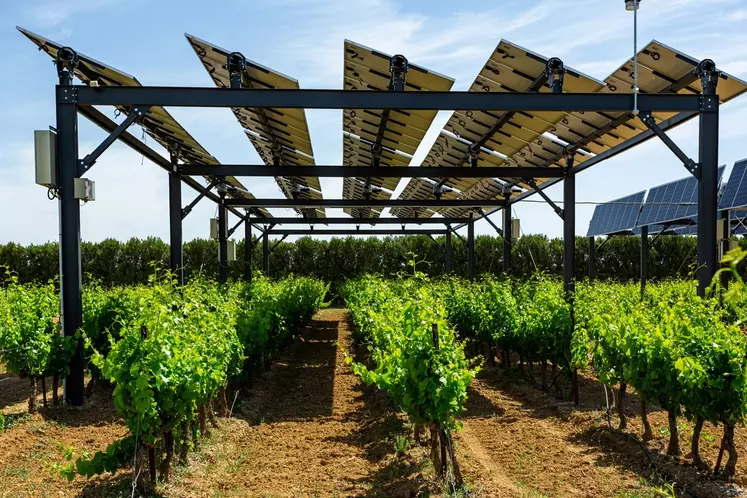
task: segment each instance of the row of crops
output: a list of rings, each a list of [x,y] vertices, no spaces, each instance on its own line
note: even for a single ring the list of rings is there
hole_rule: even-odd
[[[275,282],[259,277],[250,284],[219,285],[194,278],[187,286],[178,287],[168,272],[156,272],[148,285],[105,289],[93,286],[83,289],[84,319],[80,334],[85,345],[85,355],[92,382],[112,383],[115,407],[129,429],[129,435],[99,453],[75,455],[71,448],[66,455],[69,463],[55,467],[56,471],[70,479],[79,474],[87,477],[134,463],[134,471],[141,489],[147,489],[158,477],[167,480],[175,454],[182,462],[208,431],[215,402],[220,416],[230,411],[225,389],[230,383],[240,384],[266,365],[321,305],[328,286],[312,278],[289,278]],[[33,387],[38,377],[64,377],[73,348],[71,339],[60,336],[59,318],[59,296],[53,284],[44,286],[20,285],[11,279],[0,296],[0,359],[11,373],[30,378]]]
[[[445,473],[451,442],[449,431],[457,428],[456,415],[464,409],[468,385],[476,373],[475,353],[481,349],[491,361],[499,353],[506,367],[514,359],[530,381],[540,387],[571,385],[570,396],[577,395],[577,375],[580,370],[595,376],[603,386],[618,386],[617,406],[622,430],[627,423],[623,409],[626,390],[632,386],[642,402],[643,439],[653,437],[646,415],[648,404],[655,404],[668,412],[670,436],[668,454],[680,455],[677,419],[681,415],[694,423],[691,451],[695,463],[703,464],[697,447],[704,422],[724,426],[721,450],[729,455],[722,474],[734,475],[737,459],[733,430],[747,416],[747,344],[741,329],[745,313],[745,287],[735,270],[744,253],[731,254],[735,277],[728,291],[719,298],[703,299],[696,296],[694,282],[665,282],[648,286],[644,295],[637,284],[578,282],[573,308],[567,303],[561,282],[540,276],[522,281],[489,278],[474,282],[455,279],[431,281],[418,274],[410,278],[395,280],[367,278],[348,283],[343,292],[357,328],[357,339],[368,346],[371,356],[370,368],[354,363],[354,370],[367,382],[387,391],[415,424],[431,428],[432,455],[437,469]],[[459,478],[458,464],[454,470],[455,482]],[[444,440],[439,452],[439,433]]]

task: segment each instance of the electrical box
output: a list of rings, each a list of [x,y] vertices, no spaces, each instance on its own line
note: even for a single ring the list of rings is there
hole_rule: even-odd
[[[57,175],[56,152],[57,146],[56,133],[50,130],[34,130],[35,157],[35,180],[36,184],[50,188],[57,185]]]
[[[724,233],[725,223],[721,220],[720,220],[716,223],[717,233],[717,240],[724,240],[725,238]]]
[[[236,261],[236,242],[233,240],[228,240],[227,243],[227,261]]]
[[[514,217],[511,221],[511,230],[512,240],[518,240],[520,236],[520,219]]]
[[[218,222],[218,218],[211,218],[210,221],[210,239],[217,240],[219,239],[219,232],[218,228],[219,224]]]
[[[74,178],[74,197],[77,199],[82,200],[87,202],[95,200],[95,182],[89,179],[85,178]]]

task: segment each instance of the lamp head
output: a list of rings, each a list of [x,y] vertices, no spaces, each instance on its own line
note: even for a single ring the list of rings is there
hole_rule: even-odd
[[[639,9],[640,3],[641,0],[625,0],[625,7],[627,11],[634,11]]]

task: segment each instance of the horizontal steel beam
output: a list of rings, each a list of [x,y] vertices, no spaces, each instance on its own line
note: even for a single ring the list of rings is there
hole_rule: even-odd
[[[282,166],[227,164],[219,165],[182,165],[180,171],[183,175],[251,177],[273,177],[282,176],[289,177],[293,176],[298,177],[313,176],[323,178],[365,177],[392,178],[422,178],[426,177],[447,178],[558,178],[563,176],[563,168],[555,167],[480,167],[476,168],[464,167],[398,167],[384,166],[380,167],[364,166]]]
[[[379,200],[319,199],[312,200],[292,199],[226,199],[225,204],[229,206],[261,207],[276,208],[295,208],[299,207],[322,208],[389,207],[457,207],[467,208],[474,207],[499,206],[505,205],[505,200],[501,199],[471,200],[467,199],[447,200],[407,200],[401,199]]]
[[[470,92],[411,92],[359,91],[311,89],[293,90],[269,89],[238,89],[207,87],[152,87],[108,86],[92,87],[80,85],[72,87],[57,87],[57,102],[62,103],[76,102],[80,105],[147,105],[185,107],[309,108],[320,109],[381,109],[442,110],[543,111],[589,111],[624,112],[634,108],[633,94],[594,93]],[[640,94],[637,105],[640,111],[663,112],[699,112],[701,107],[701,97],[697,95],[665,94]]]
[[[251,222],[257,224],[298,225],[385,225],[419,224],[440,225],[459,223],[464,223],[467,218],[440,218],[436,217],[428,218],[396,218],[392,217],[376,218],[358,218],[346,217],[324,218],[302,218],[292,217],[258,218],[252,217]]]
[[[318,230],[306,229],[279,229],[270,231],[268,235],[279,235],[283,236],[296,235],[317,235],[315,236],[330,235],[445,235],[447,230],[408,229],[403,230],[385,229],[378,230],[376,229],[348,229],[346,230],[340,229]]]

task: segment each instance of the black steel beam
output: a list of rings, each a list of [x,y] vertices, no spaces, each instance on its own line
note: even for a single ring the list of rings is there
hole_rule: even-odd
[[[698,179],[700,175],[699,166],[663,131],[655,121],[651,113],[647,112],[639,114],[639,118],[680,160],[688,171]]]
[[[220,164],[216,165],[180,165],[180,173],[189,176],[204,176],[221,177],[226,176],[245,177],[291,177],[314,176],[322,178],[368,177],[391,178],[543,178],[560,178],[563,174],[562,167],[484,167],[475,168],[459,167],[405,167],[341,166],[323,165],[307,166],[281,165],[277,166],[244,164]]]
[[[148,110],[150,106],[138,106],[131,110],[124,120],[113,130],[110,133],[94,150],[79,162],[81,174],[85,173],[94,165],[96,161],[119,137],[128,127],[145,114]]]
[[[445,263],[446,273],[452,273],[452,261],[453,257],[452,244],[452,236],[451,238],[452,232],[448,229],[445,234]]]
[[[512,267],[512,253],[513,237],[511,209],[510,206],[506,206],[503,210],[503,272],[510,275]]]
[[[80,201],[74,197],[74,181],[79,175],[78,152],[78,125],[76,104],[72,101],[58,101],[56,107],[57,155],[59,174],[60,258],[60,281],[62,334],[73,341],[74,347],[69,363],[69,371],[65,378],[64,387],[64,400],[74,406],[82,406],[85,400],[84,385],[84,362],[82,338],[74,338],[82,323],[82,290],[80,232]],[[58,61],[58,70],[61,85],[57,87],[57,93],[73,92],[71,85],[73,67],[66,68]]]
[[[183,247],[182,246],[183,241],[182,216],[182,202],[181,179],[178,173],[169,173],[168,177],[169,193],[169,210],[170,232],[170,262],[171,270],[176,276],[178,285],[184,285]]]
[[[263,272],[266,277],[269,277],[269,257],[270,253],[269,248],[269,230],[267,230],[262,234],[263,252]]]
[[[555,202],[551,200],[537,184],[534,180],[529,180],[528,182],[532,189],[541,196],[550,207],[555,211],[558,216],[562,219],[564,218],[564,210],[559,207]]]
[[[504,199],[495,199],[473,200],[467,199],[443,200],[422,200],[388,199],[390,200],[368,199],[355,200],[349,199],[316,199],[312,200],[294,199],[226,199],[226,204],[230,206],[262,207],[275,208],[293,208],[298,207],[321,208],[371,207],[464,207],[469,208],[487,206],[501,206],[505,204]]]
[[[278,217],[276,218],[252,218],[252,222],[256,224],[299,225],[385,225],[389,224],[394,225],[412,224],[423,225],[444,225],[452,223],[462,223],[468,220],[465,218],[441,218],[437,217],[427,218],[356,218],[348,217],[314,218]]]
[[[345,229],[330,229],[326,230],[308,229],[286,229],[280,228],[269,231],[269,235],[281,235],[285,236],[294,235],[313,235],[317,236],[330,235],[420,235],[445,235],[448,230],[424,229]]]
[[[252,225],[248,216],[244,221],[245,229],[244,258],[244,277],[245,281],[251,283],[252,279],[252,259],[253,251],[252,230]]]
[[[589,280],[593,280],[595,277],[596,250],[595,237],[592,236],[587,238],[589,243],[588,248],[588,276]]]
[[[633,94],[593,93],[538,93],[504,92],[485,93],[464,91],[402,92],[373,91],[357,92],[342,90],[308,89],[246,89],[195,87],[110,86],[94,87],[80,85],[73,87],[72,95],[63,95],[58,91],[56,100],[72,99],[80,105],[122,105],[126,106],[151,105],[182,107],[239,107],[262,108],[353,109],[461,110],[522,111],[580,111],[623,112],[634,108]],[[638,98],[638,107],[640,111],[665,112],[698,112],[700,108],[700,95],[683,94],[640,94]]]
[[[640,283],[641,295],[645,294],[645,289],[647,281],[648,275],[649,247],[648,226],[642,226],[641,229],[640,260]]]
[[[457,232],[455,228],[454,228],[449,225],[447,225],[447,231],[457,236],[462,242],[466,244],[467,240],[461,235]],[[461,226],[466,226],[466,223],[463,225]],[[460,228],[462,227],[457,227]]]
[[[474,259],[474,219],[471,215],[467,227],[468,227],[467,244],[467,275],[468,279],[473,280],[475,276]]]
[[[226,283],[228,279],[227,242],[228,237],[227,228],[227,210],[225,206],[219,204],[218,211],[218,232],[219,254],[219,283]]]
[[[212,180],[203,191],[200,191],[195,199],[182,209],[181,212],[182,219],[186,218],[190,214],[193,209],[219,182],[215,180]]]
[[[504,233],[502,229],[497,226],[489,217],[489,215],[485,214],[483,210],[481,209],[476,210],[482,215],[483,215],[481,219],[483,219],[487,221],[493,228],[499,236],[503,237]]]
[[[270,252],[272,252],[291,234],[285,233],[283,233],[281,238],[273,244],[271,248],[270,247]]]
[[[564,249],[563,264],[564,286],[566,297],[572,305],[575,288],[575,175],[571,174],[564,179],[564,192],[563,199],[564,203],[563,216],[563,231]]]

